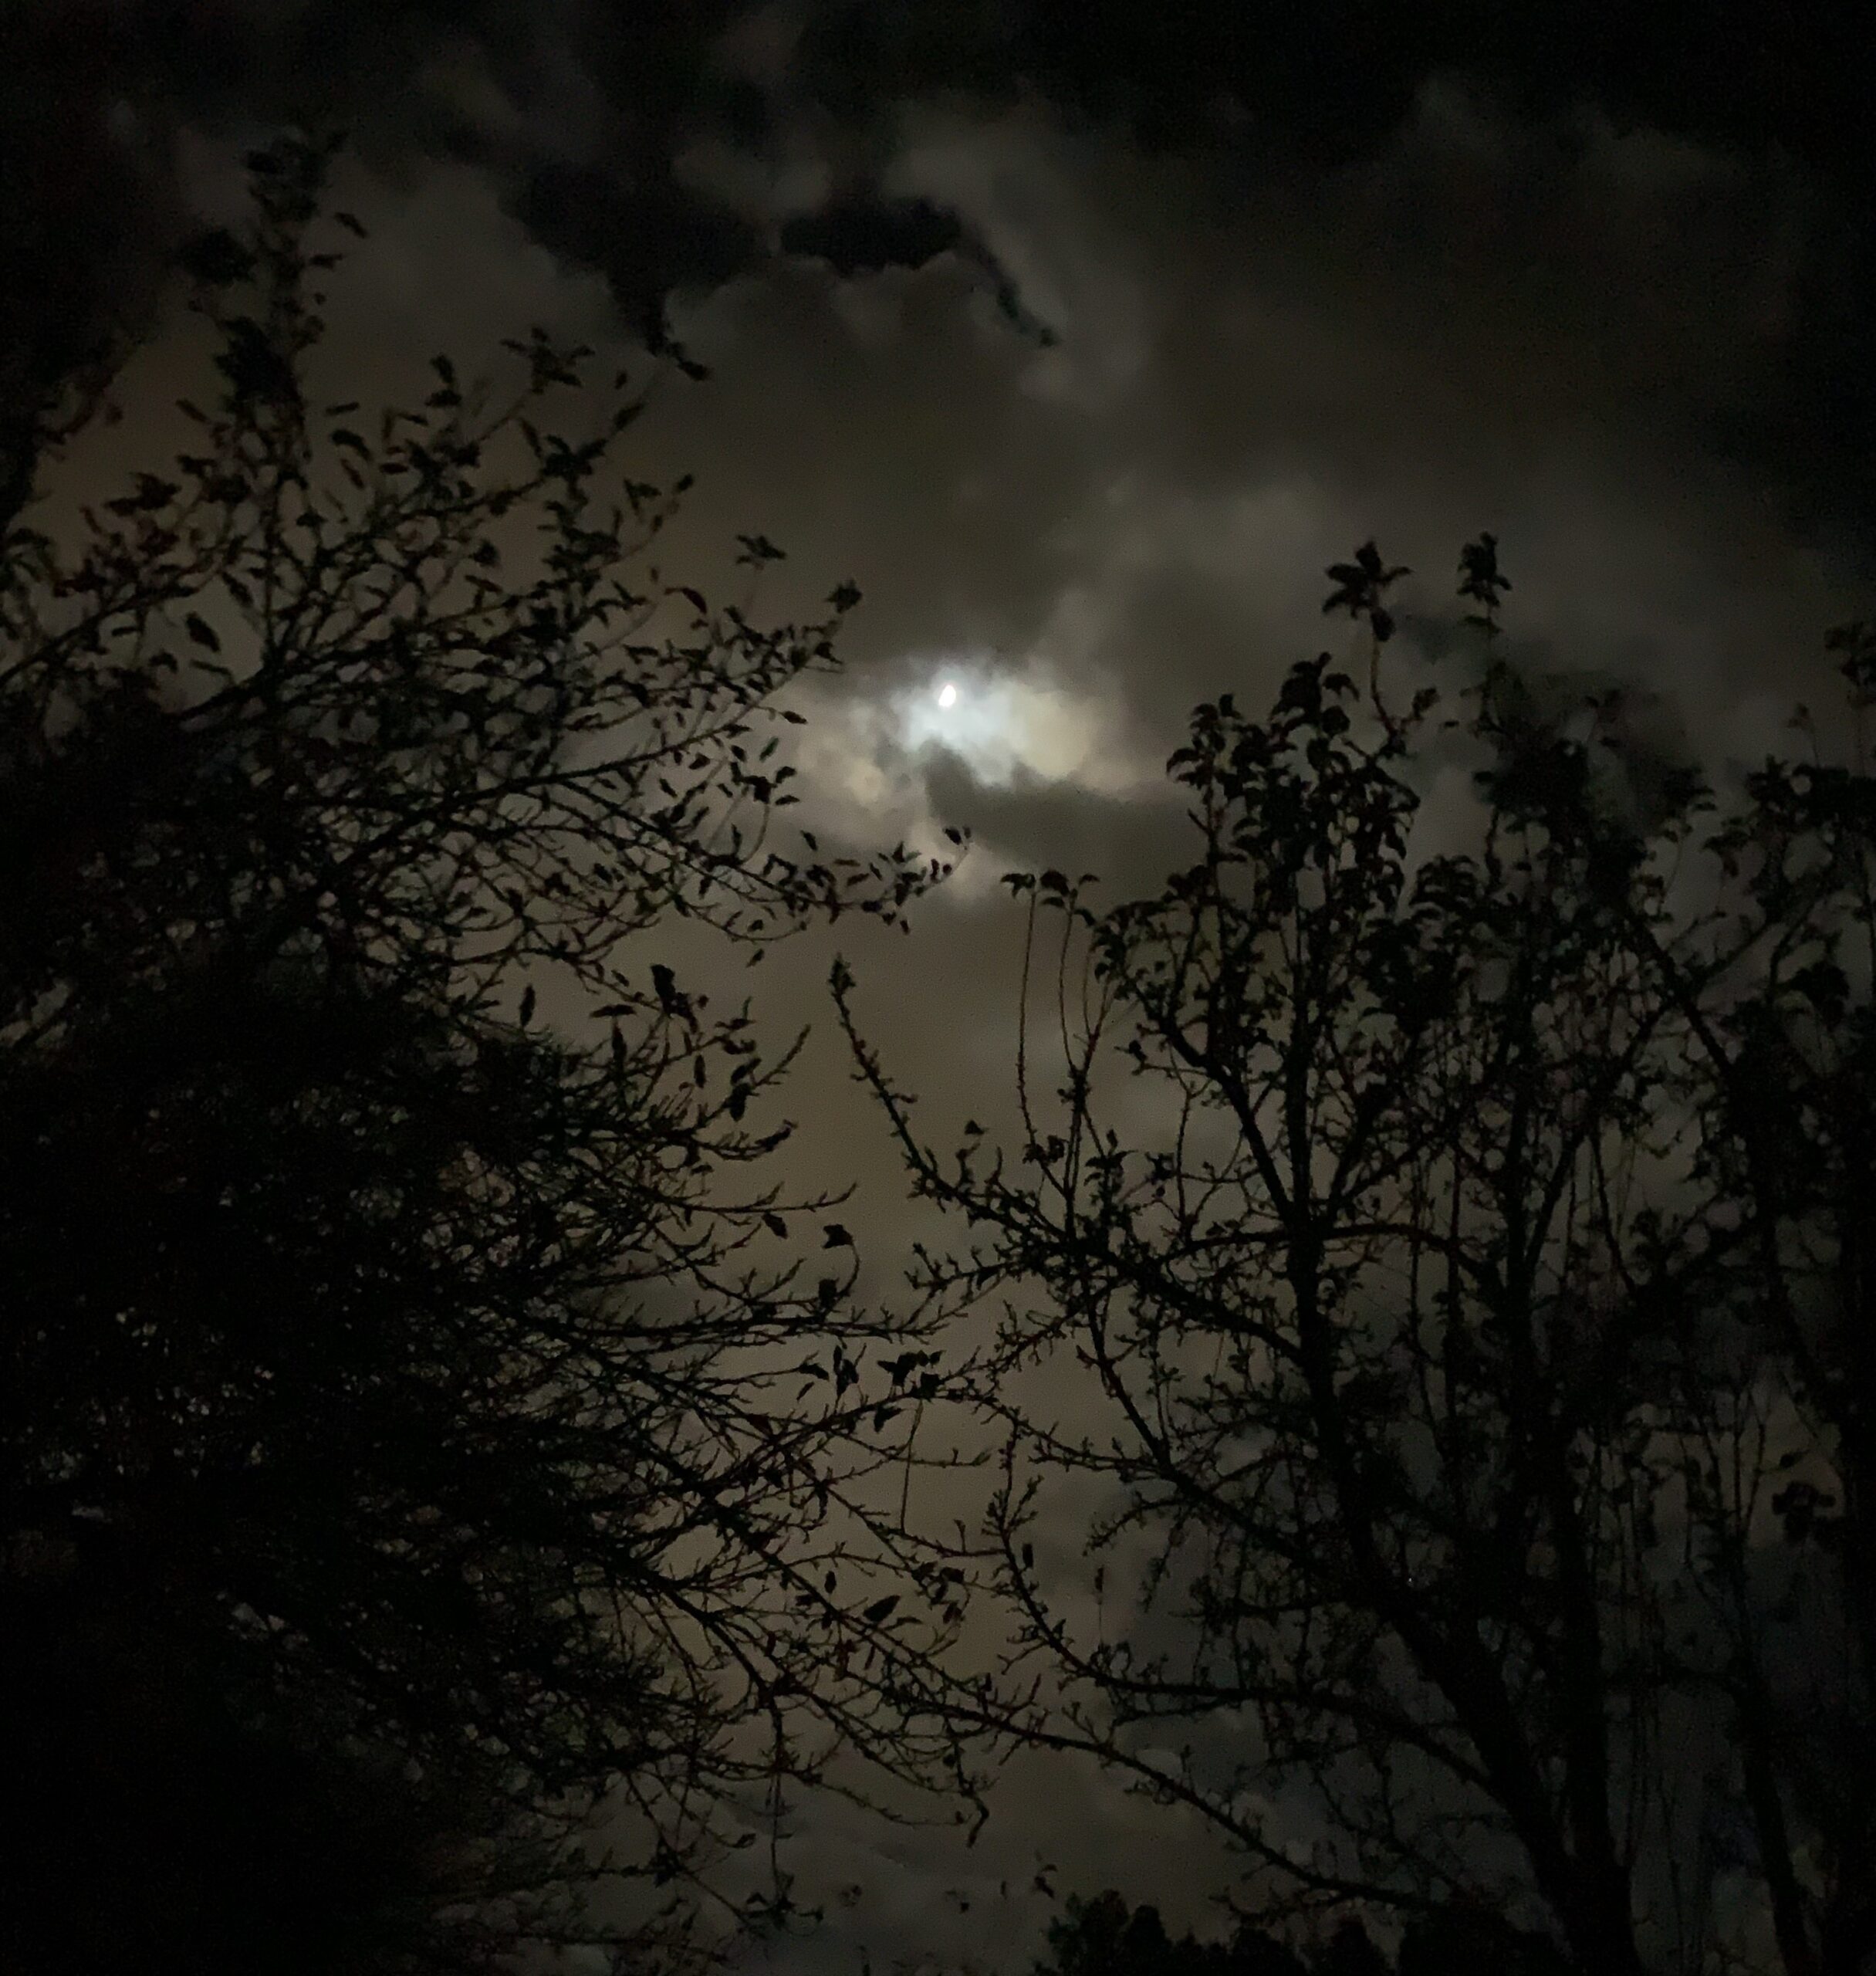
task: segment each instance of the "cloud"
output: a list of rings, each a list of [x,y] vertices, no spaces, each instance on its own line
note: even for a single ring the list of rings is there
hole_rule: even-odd
[[[74,267],[107,276],[77,311],[99,316],[178,223],[167,145],[179,127],[242,143],[286,120],[346,130],[377,170],[395,175],[471,164],[544,246],[571,266],[599,271],[634,334],[657,341],[673,296],[697,298],[796,257],[847,279],[951,262],[1012,333],[1046,344],[1088,300],[1062,294],[1052,261],[1089,225],[1056,197],[1066,179],[1040,147],[1009,137],[1028,121],[1058,129],[1108,167],[1090,206],[1175,199],[1183,268],[1151,270],[1157,292],[1205,317],[1232,299],[1212,292],[1202,243],[1249,251],[1283,303],[1266,333],[1363,324],[1513,420],[1613,391],[1628,419],[1693,420],[1717,450],[1781,475],[1786,497],[1813,526],[1860,524],[1876,402],[1855,389],[1873,239],[1857,196],[1869,167],[1841,116],[1842,73],[1827,60],[1780,73],[1756,42],[1725,91],[1675,89],[1688,56],[1679,38],[1625,20],[1618,69],[1596,37],[1454,29],[1441,14],[1352,5],[1300,30],[1202,9],[1165,22],[1110,5],[1073,10],[724,0],[623,11],[600,0],[435,7],[421,0],[216,0],[184,10],[147,0],[18,12],[5,30],[17,111],[56,98],[57,116],[10,115],[15,162],[82,207]],[[1753,23],[1722,8],[1702,43],[1714,63]],[[907,130],[950,119],[949,162]],[[1251,436],[1229,418],[1208,424],[1214,452]],[[1100,347],[1134,347],[1110,316]],[[1290,401],[1299,419],[1320,414],[1306,393]]]

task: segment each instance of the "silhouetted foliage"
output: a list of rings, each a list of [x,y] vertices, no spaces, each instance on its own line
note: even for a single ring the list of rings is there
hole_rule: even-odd
[[[1110,1889],[1090,1900],[1070,1896],[1063,1914],[1048,1930],[1051,1958],[1036,1967],[1036,1976],[1310,1976],[1308,1968],[1292,1948],[1247,1923],[1225,1940],[1204,1940],[1189,1933],[1176,1939],[1168,1936],[1157,1910],[1149,1905],[1130,1908],[1120,1894]]]
[[[12,1806],[95,1792],[96,1840],[73,1868],[117,1963],[148,1967],[140,1893],[228,1827],[229,1863],[308,1846],[336,1872],[365,1829],[351,1809],[374,1774],[386,1817],[455,1820],[498,1877],[603,1802],[617,1870],[682,1889],[840,1748],[921,1779],[949,1753],[945,1731],[913,1733],[917,1619],[895,1531],[856,1499],[898,1399],[931,1363],[892,1326],[850,1313],[851,1250],[804,1274],[822,1207],[739,1179],[785,1136],[759,1118],[783,1063],[628,936],[688,919],[755,952],[818,914],[897,914],[938,868],[788,851],[782,690],[832,660],[836,621],[765,627],[645,566],[671,497],[622,473],[615,455],[636,404],[593,387],[585,353],[523,342],[505,399],[438,361],[425,403],[376,417],[309,397],[326,275],[354,220],[319,216],[323,151],[289,144],[254,158],[255,222],[198,243],[189,269],[217,353],[194,449],[65,526],[29,506],[0,540],[0,1395],[7,1622],[85,1670],[48,1715],[49,1683],[7,1690]],[[562,1849],[488,1939],[590,1927],[556,1892],[580,1861]],[[0,1867],[0,1901],[21,1940],[52,1940],[58,1893],[18,1853]],[[251,1941],[181,1945],[190,1968],[235,1967]],[[253,1876],[221,1918],[237,1935],[270,1900]],[[211,1926],[208,1896],[182,1892],[191,1928]]]
[[[1553,1976],[1566,1965],[1550,1944],[1485,1913],[1453,1909],[1418,1914],[1409,1923],[1391,1961],[1361,1922],[1344,1918],[1318,1940],[1286,1940],[1246,1918],[1222,1939],[1169,1936],[1156,1909],[1147,1905],[1130,1909],[1122,1896],[1110,1889],[1090,1900],[1070,1896],[1063,1914],[1049,1929],[1050,1959],[1037,1965],[1034,1976]]]
[[[513,1939],[494,1913],[502,1890],[536,1902],[557,1871],[554,1860],[491,1818],[490,1779],[474,1768],[414,1770],[394,1750],[362,1741],[342,1715],[319,1716],[303,1693],[288,1706],[255,1680],[211,1611],[177,1609],[172,1586],[136,1580],[134,1560],[90,1558],[85,1571],[48,1571],[12,1586],[8,1599],[8,1765],[16,1804],[31,1798],[10,1837],[0,1902],[8,1969],[83,1976],[117,1966],[181,1976],[268,1968],[288,1975],[499,1967]]]
[[[1202,1812],[1244,1850],[1252,1903],[1273,1910],[1382,1902],[1420,1930],[1487,1913],[1547,1933],[1584,1976],[1706,1964],[1766,1933],[1793,1976],[1854,1976],[1876,1951],[1876,1747],[1873,1744],[1876,1312],[1866,1209],[1876,1122],[1871,990],[1876,959],[1876,787],[1863,750],[1870,637],[1838,634],[1855,717],[1852,759],[1768,765],[1728,797],[1636,752],[1614,699],[1543,717],[1500,644],[1506,578],[1486,536],[1461,561],[1481,659],[1453,718],[1431,686],[1396,705],[1381,675],[1391,570],[1371,544],[1330,572],[1337,607],[1368,623],[1367,694],[1326,655],[1293,668],[1267,717],[1206,704],[1169,768],[1187,799],[1197,854],[1157,896],[1101,910],[1061,872],[1012,877],[1032,929],[1056,925],[1053,1078],[1030,1031],[1019,1068],[1023,1136],[1005,1152],[981,1133],[941,1157],[838,996],[859,1061],[897,1132],[916,1189],[968,1223],[972,1247],[921,1260],[928,1316],[1002,1307],[999,1341],[959,1372],[956,1391],[1006,1430],[1003,1482],[989,1508],[990,1556],[1023,1640],[980,1727],[1098,1754],[1148,1794]],[[1033,1534],[1044,1514],[1086,1517],[1094,1604],[1039,1568]],[[1477,802],[1431,842],[1421,797],[1438,770],[1471,762]]]

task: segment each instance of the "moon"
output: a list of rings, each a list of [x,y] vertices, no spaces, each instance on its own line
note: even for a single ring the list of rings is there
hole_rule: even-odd
[[[948,682],[941,685],[937,695],[938,706],[948,710],[955,705],[958,697],[958,689],[955,683]]]

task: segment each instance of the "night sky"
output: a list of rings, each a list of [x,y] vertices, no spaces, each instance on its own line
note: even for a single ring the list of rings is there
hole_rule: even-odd
[[[338,188],[370,231],[337,284],[331,364],[353,397],[400,390],[436,347],[465,366],[532,321],[578,334],[654,383],[638,455],[647,476],[698,481],[664,561],[729,594],[736,532],[761,530],[787,550],[759,596],[776,611],[859,584],[843,676],[814,688],[799,758],[815,820],[838,838],[941,846],[947,825],[974,835],[963,868],[902,936],[863,927],[805,937],[742,979],[773,1031],[817,1025],[790,1091],[802,1179],[860,1185],[850,1214],[874,1293],[894,1297],[913,1227],[883,1135],[831,1030],[823,983],[837,946],[858,975],[860,1012],[901,1081],[928,1093],[933,1135],[1009,1089],[1021,925],[999,875],[1041,864],[1101,874],[1110,898],[1152,885],[1178,858],[1178,811],[1161,773],[1192,702],[1228,689],[1259,705],[1294,659],[1357,634],[1321,618],[1322,569],[1369,536],[1416,573],[1398,591],[1404,649],[1440,649],[1460,544],[1489,527],[1512,577],[1511,650],[1532,674],[1631,695],[1637,734],[1654,749],[1739,763],[1778,746],[1793,702],[1827,695],[1821,634],[1866,604],[1876,513],[1875,159],[1850,8],[1327,5],[776,4],[605,5],[605,0],[216,0],[66,4],[11,10],[0,57],[0,359],[10,382],[76,337],[140,343],[118,390],[127,416],[83,457],[100,476],[166,431],[159,410],[192,360],[161,271],[177,241],[238,205],[242,151],[288,121],[349,134]],[[1060,1760],[1029,1757],[1007,1775],[975,1848],[823,1805],[799,1816],[800,1891],[830,1917],[806,1944],[752,1951],[778,1967],[1023,1966],[1057,1894],[1114,1884],[1191,1922],[1229,1885],[1229,1862],[1205,1835]]]

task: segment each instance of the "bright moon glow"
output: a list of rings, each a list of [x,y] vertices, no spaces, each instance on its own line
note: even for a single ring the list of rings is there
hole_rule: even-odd
[[[1036,660],[1008,668],[990,653],[931,654],[939,663],[917,668],[924,676],[892,697],[888,716],[897,729],[892,743],[914,756],[935,751],[959,761],[979,784],[1007,787],[1019,778],[1050,782],[1072,780],[1092,789],[1128,789],[1139,779],[1134,765],[1103,749],[1104,721],[1098,699],[1058,686]]]

